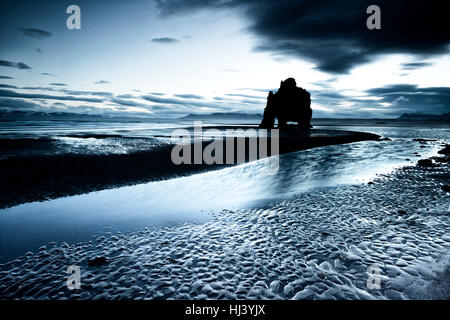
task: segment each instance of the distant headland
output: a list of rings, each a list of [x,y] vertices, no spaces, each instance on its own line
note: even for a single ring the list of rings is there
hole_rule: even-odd
[[[30,121],[62,120],[81,121],[142,121],[156,119],[154,118],[139,116],[125,116],[102,114],[90,114],[63,112],[22,111],[14,110],[15,111],[0,110],[0,121],[19,121],[23,120]],[[450,122],[450,113],[438,114],[410,113],[404,113],[398,117],[386,118],[348,118],[344,117],[338,118],[333,118],[313,117],[311,121],[324,120],[336,120],[340,119],[353,120],[377,120],[381,121],[390,120],[419,121],[430,121],[448,123]],[[207,120],[211,119],[218,120],[243,120],[260,121],[263,117],[262,113],[221,112],[207,113],[201,114],[193,113],[177,118],[180,120]]]

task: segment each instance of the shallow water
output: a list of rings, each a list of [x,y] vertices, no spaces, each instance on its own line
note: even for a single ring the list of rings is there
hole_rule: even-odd
[[[373,184],[362,184],[312,190],[282,201],[275,202],[263,208],[235,210],[221,210],[213,213],[210,221],[203,223],[186,223],[171,227],[147,228],[131,233],[106,233],[81,243],[71,245],[51,243],[6,264],[0,265],[0,298],[43,299],[450,299],[450,285],[448,275],[450,271],[450,211],[449,205],[450,193],[443,192],[440,186],[448,180],[448,165],[443,164],[433,168],[411,166],[374,179]],[[66,285],[69,275],[66,268],[73,264],[80,268],[80,290],[68,290]],[[372,288],[370,267],[378,270],[378,287]],[[89,261],[96,257],[103,257],[106,263],[100,266],[89,265]]]
[[[270,158],[226,169],[181,178],[107,190],[42,202],[24,204],[11,208],[0,210],[0,261],[7,261],[50,242],[61,242],[74,243],[87,240],[93,236],[105,231],[117,231],[126,232],[139,230],[151,226],[169,226],[187,222],[203,223],[211,219],[211,212],[223,209],[239,209],[260,207],[277,200],[288,199],[298,194],[318,188],[367,182],[379,174],[386,173],[396,168],[434,154],[439,146],[439,142],[420,143],[412,138],[438,139],[442,141],[450,135],[450,128],[381,127],[319,127],[325,129],[336,129],[372,132],[384,136],[392,138],[392,141],[368,141],[349,144],[323,147],[281,155],[279,159],[279,167],[276,173],[265,171]],[[106,139],[93,139],[97,145]],[[137,133],[142,129],[138,123]],[[115,133],[107,130],[102,133]],[[166,131],[166,125],[162,125]]]
[[[322,128],[372,132],[393,139],[389,141],[370,141],[323,147],[281,155],[277,173],[265,170],[270,158],[243,165],[186,177],[102,191],[37,203],[29,203],[0,211],[0,260],[7,263],[0,266],[0,298],[80,299],[208,299],[374,299],[449,298],[450,221],[449,194],[439,189],[448,177],[448,167],[395,169],[435,154],[442,142],[448,142],[450,128],[402,127],[318,127]],[[82,290],[69,291],[66,286],[67,267],[74,264],[81,267]],[[381,290],[372,290],[367,287],[368,267],[375,265],[381,270]],[[89,152],[104,148],[110,138],[81,140]],[[89,266],[88,261],[97,256],[106,257],[108,264],[98,267]],[[438,141],[415,141],[416,137]]]

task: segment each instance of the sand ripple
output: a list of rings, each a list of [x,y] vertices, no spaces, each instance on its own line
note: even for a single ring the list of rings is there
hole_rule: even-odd
[[[212,221],[204,224],[185,224],[174,227],[149,229],[129,234],[104,234],[87,242],[74,245],[52,243],[0,267],[0,298],[45,299],[399,299],[432,298],[449,299],[450,194],[441,190],[442,185],[448,183],[449,173],[447,163],[433,168],[407,167],[388,175],[380,176],[370,184],[321,189],[261,208],[250,210],[225,210],[214,212]],[[81,289],[71,291],[66,288],[67,275],[66,270],[69,265],[81,266]],[[373,264],[380,268],[381,289],[367,289],[367,268]],[[104,257],[97,265],[87,264],[97,257]]]

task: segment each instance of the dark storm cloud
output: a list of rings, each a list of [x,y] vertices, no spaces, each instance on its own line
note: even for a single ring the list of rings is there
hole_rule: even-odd
[[[102,80],[95,82],[95,84],[109,84],[110,82],[105,80]]]
[[[49,32],[41,29],[31,28],[19,28],[19,30],[21,30],[23,34],[29,37],[40,39],[47,38],[53,35]]]
[[[428,62],[415,62],[411,63],[404,63],[401,65],[403,70],[411,70],[418,69],[423,67],[432,66],[432,63]]]
[[[67,86],[67,84],[62,83],[58,83],[52,82],[54,83],[50,83],[50,85],[57,86]]]
[[[187,11],[191,11],[196,10],[207,8],[218,8],[223,7],[224,1],[216,0],[154,0],[162,14],[162,15],[166,16]],[[229,2],[231,6],[236,2],[231,0],[227,2]]]
[[[150,41],[152,42],[162,44],[174,44],[179,42],[180,41],[174,38],[167,37],[163,37],[161,38],[154,38]]]
[[[0,76],[0,79],[13,79],[13,77],[7,76]]]
[[[443,2],[414,0],[379,0],[374,3],[372,0],[358,0],[354,1],[342,0],[328,1],[306,0],[283,0],[279,1],[267,0],[225,0],[155,0],[162,15],[173,15],[203,9],[234,8],[244,13],[249,19],[249,31],[259,36],[260,43],[255,47],[255,51],[267,51],[284,57],[289,56],[302,58],[314,62],[319,70],[332,73],[346,73],[354,67],[371,61],[381,54],[399,53],[414,54],[424,56],[447,54],[450,41],[450,26]],[[377,4],[381,9],[381,30],[369,30],[366,26],[366,21],[369,16],[366,12],[368,5]]]
[[[0,66],[11,67],[21,69],[31,69],[31,67],[30,67],[24,63],[20,62],[14,62],[2,60],[0,60]]]

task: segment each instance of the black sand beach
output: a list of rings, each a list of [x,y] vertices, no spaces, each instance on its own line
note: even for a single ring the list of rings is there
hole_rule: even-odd
[[[449,268],[448,201],[450,194],[442,188],[449,182],[449,159],[448,147],[422,165],[406,166],[388,174],[380,176],[369,183],[322,189],[298,195],[289,200],[275,202],[266,207],[240,210],[226,209],[216,213],[210,222],[202,224],[188,223],[166,228],[150,228],[134,233],[107,233],[82,243],[70,244],[50,243],[0,266],[0,299],[91,299],[95,300],[122,299],[333,299],[449,299]],[[70,290],[65,286],[67,279],[66,268],[74,263],[82,268],[82,290]],[[381,289],[373,290],[367,287],[367,267],[373,265],[381,267]]]

